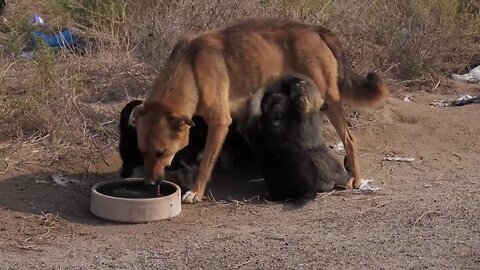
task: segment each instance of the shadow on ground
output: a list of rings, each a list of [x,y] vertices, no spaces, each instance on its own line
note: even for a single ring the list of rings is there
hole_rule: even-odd
[[[90,196],[90,189],[95,183],[111,179],[119,178],[116,173],[91,174],[86,175],[80,174],[63,175],[64,179],[67,179],[67,186],[62,186],[55,183],[52,176],[56,173],[51,173],[47,174],[26,174],[6,179],[0,180],[0,209],[9,210],[33,214],[51,213],[71,222],[93,225],[103,225],[112,223],[100,219],[94,216],[89,212]],[[256,172],[251,172],[237,169],[231,172],[215,172],[214,178],[206,192],[209,200],[230,202],[233,201],[248,201],[252,203],[265,203],[264,197],[267,193],[263,183]]]

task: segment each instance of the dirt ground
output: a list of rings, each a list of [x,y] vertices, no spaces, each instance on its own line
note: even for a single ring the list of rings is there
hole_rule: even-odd
[[[111,156],[91,167],[95,173],[85,175],[84,164],[66,164],[58,168],[47,168],[26,162],[10,166],[0,177],[0,269],[480,269],[480,104],[443,108],[427,105],[435,99],[456,99],[463,91],[446,94],[422,92],[399,92],[388,100],[385,106],[375,111],[363,111],[354,122],[353,132],[359,142],[363,175],[382,189],[374,192],[349,191],[319,194],[317,200],[299,209],[283,204],[266,202],[263,197],[265,190],[261,181],[248,179],[240,172],[234,175],[217,174],[212,184],[210,200],[194,205],[184,205],[181,214],[173,219],[145,224],[118,224],[100,220],[89,213],[89,188],[96,182],[115,177],[120,164],[117,152],[112,152]],[[60,171],[67,177],[80,181],[64,187],[55,184],[50,176]],[[412,163],[381,161],[388,154],[416,158]],[[28,152],[16,154],[41,159],[41,150],[31,148]],[[338,138],[327,124],[325,132],[330,143],[339,142]],[[403,100],[404,94],[414,95],[411,103]],[[472,94],[480,94],[477,88]]]

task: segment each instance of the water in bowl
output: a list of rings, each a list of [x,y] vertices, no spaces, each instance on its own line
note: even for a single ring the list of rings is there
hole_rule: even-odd
[[[133,198],[137,199],[148,198],[155,198],[169,195],[175,193],[175,187],[163,182],[160,183],[160,194],[156,186],[151,186],[145,185],[143,181],[124,181],[120,183],[107,184],[101,186],[96,190],[100,193],[108,196],[124,198]]]

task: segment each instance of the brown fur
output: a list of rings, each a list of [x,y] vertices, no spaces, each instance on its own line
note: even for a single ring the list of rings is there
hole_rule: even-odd
[[[347,166],[354,174],[353,186],[358,187],[361,180],[356,144],[352,135],[347,126],[341,102],[371,106],[389,94],[388,88],[376,74],[369,74],[366,79],[354,73],[347,65],[341,44],[336,36],[326,28],[288,20],[268,18],[270,19],[252,19],[221,29],[206,31],[196,36],[181,39],[174,47],[143,106],[134,113],[136,118],[139,147],[145,158],[146,181],[151,183],[163,178],[164,168],[176,152],[188,143],[188,120],[194,115],[200,115],[209,126],[206,147],[192,194],[186,198],[187,203],[201,200],[215,163],[232,119],[243,120],[247,118],[250,98],[265,83],[288,73],[300,73],[312,78],[318,88],[323,99],[328,105],[326,113],[344,143],[347,155]],[[158,157],[159,152],[165,155]]]

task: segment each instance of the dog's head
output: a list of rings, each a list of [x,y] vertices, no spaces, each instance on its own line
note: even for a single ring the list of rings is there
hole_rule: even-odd
[[[280,144],[285,146],[294,144],[295,145],[304,140],[306,136],[311,137],[317,137],[321,122],[319,111],[327,109],[327,105],[322,98],[318,89],[315,85],[309,78],[302,75],[292,75],[285,77],[277,83],[272,84],[267,86],[260,104],[260,115],[257,125],[265,142],[274,144],[271,148],[277,148]]]
[[[190,117],[178,114],[168,110],[158,103],[146,103],[134,109],[134,114],[135,124],[138,140],[138,146],[144,158],[145,184],[156,184],[164,179],[164,172],[166,167],[170,166],[176,153],[188,145],[189,139],[189,130],[194,124]]]

